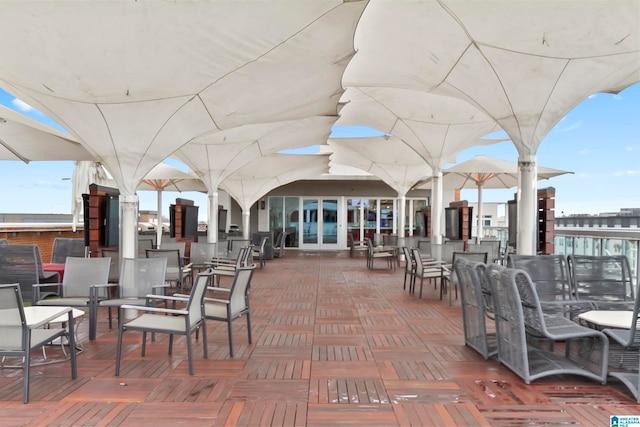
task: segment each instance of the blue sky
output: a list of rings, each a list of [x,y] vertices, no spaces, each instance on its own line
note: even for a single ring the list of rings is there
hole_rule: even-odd
[[[605,94],[595,94],[584,101],[562,119],[543,141],[537,153],[538,165],[575,172],[545,181],[539,181],[539,188],[553,186],[556,190],[556,216],[583,213],[594,214],[605,212],[618,211],[622,208],[640,207],[640,82],[617,95]],[[32,162],[28,164],[16,161],[0,161],[0,181],[4,183],[0,200],[0,213],[71,213],[71,178],[73,171],[73,162]],[[512,161],[517,161],[517,153],[511,141],[490,146],[473,148],[459,153],[457,160],[461,162],[480,154]],[[44,115],[0,90],[0,103],[51,125],[59,127]],[[206,195],[189,192],[182,193],[166,192],[163,197],[163,213],[168,217],[168,205],[180,197],[194,200],[206,218]],[[483,197],[484,202],[505,202],[513,198],[515,188],[507,190],[484,190]],[[140,210],[155,210],[157,201],[155,192],[139,191]],[[477,199],[477,190],[462,190],[461,197],[474,203]],[[183,169],[183,165],[177,162],[168,162]]]

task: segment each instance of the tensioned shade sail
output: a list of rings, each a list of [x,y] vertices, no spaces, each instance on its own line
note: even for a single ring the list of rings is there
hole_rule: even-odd
[[[39,121],[0,105],[0,160],[19,160],[27,163],[31,161],[76,160],[93,160],[91,153],[79,143],[71,135],[67,135]]]
[[[397,137],[391,136],[387,137],[347,138],[335,138],[329,139],[328,144],[332,152],[330,166],[337,165],[345,165],[355,167],[370,173],[380,178],[400,195],[404,195],[418,182],[425,179],[431,175],[431,167],[406,144]]]
[[[242,208],[244,212],[248,212],[251,206],[263,196],[273,189],[298,180],[315,178],[329,172],[329,155],[321,155],[277,154],[257,159],[249,163],[233,174],[222,183],[221,187],[235,199]]]
[[[317,0],[310,2],[280,1],[250,2],[217,1],[197,2],[93,2],[59,1],[54,3],[26,1],[3,3],[0,18],[0,86],[49,115],[95,152],[96,160],[108,167],[123,194],[133,194],[139,181],[156,165],[186,143],[207,132],[250,124],[289,120],[317,115],[336,115],[337,103],[342,92],[341,77],[354,52],[353,35],[366,1]]]

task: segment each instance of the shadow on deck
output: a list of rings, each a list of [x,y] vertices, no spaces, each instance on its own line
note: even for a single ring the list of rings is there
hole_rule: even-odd
[[[423,299],[403,291],[404,269],[386,270],[381,263],[373,272],[365,267],[365,258],[349,258],[347,251],[315,253],[290,250],[284,258],[268,261],[266,267],[254,273],[251,293],[253,344],[248,346],[245,319],[234,321],[235,358],[230,359],[225,323],[208,322],[209,359],[203,360],[200,341],[194,346],[195,376],[189,376],[183,337],[176,340],[173,357],[168,357],[166,335],[147,345],[147,356],[140,357],[140,333],[126,333],[121,375],[114,377],[116,330],[109,330],[105,311],[100,313],[97,341],[89,342],[87,318],[78,324],[83,351],[78,358],[78,379],[71,381],[68,362],[33,367],[30,404],[22,405],[22,371],[15,369],[0,369],[0,424],[5,425],[106,425],[307,426],[361,425],[373,426],[516,425],[609,425],[609,415],[640,415],[640,407],[622,385],[612,378],[606,387],[581,378],[561,376],[539,380],[528,386],[495,360],[486,361],[464,344],[459,301],[449,308],[432,285],[426,285]]]

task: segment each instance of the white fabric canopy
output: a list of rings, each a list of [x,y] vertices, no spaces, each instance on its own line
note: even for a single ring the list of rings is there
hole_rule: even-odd
[[[19,160],[27,163],[31,161],[72,160],[93,160],[92,154],[71,136],[22,114],[0,105],[0,160]]]
[[[243,212],[243,236],[249,239],[249,218],[251,206],[263,196],[273,189],[298,180],[314,178],[329,172],[329,155],[322,155],[275,154],[257,159],[247,164],[229,177],[221,184],[221,188],[228,192],[238,203],[241,207]]]
[[[173,2],[93,2],[59,1],[54,3],[29,1],[4,3],[0,15],[0,84],[4,89],[49,115],[95,152],[97,158],[112,174],[121,192],[121,227],[124,256],[135,257],[137,205],[136,186],[153,167],[189,141],[207,132],[249,124],[301,118],[316,115],[335,115],[342,89],[340,83],[344,69],[353,54],[353,33],[366,1],[319,0],[311,2],[274,1],[261,2],[197,1]]]
[[[341,99],[344,104],[337,125],[365,125],[399,138],[413,150],[415,156],[423,159],[431,168],[432,177],[439,176],[444,165],[454,161],[457,153],[472,146],[492,144],[499,141],[488,139],[480,139],[481,136],[497,131],[499,127],[494,120],[473,106],[459,99],[432,94],[421,91],[387,87],[349,87]],[[431,216],[432,232],[436,242],[442,237],[442,209],[441,202],[442,188],[438,179],[433,181],[431,204]]]
[[[519,152],[520,174],[518,213],[518,252],[524,254],[535,253],[535,226],[536,150],[548,132],[568,111],[594,92],[618,90],[640,80],[640,2],[623,0],[583,2],[523,1],[504,1],[482,2],[471,0],[443,0],[441,1],[371,2],[364,13],[356,34],[355,44],[358,51],[345,73],[345,86],[402,88],[453,96],[473,104],[494,119],[508,134]]]

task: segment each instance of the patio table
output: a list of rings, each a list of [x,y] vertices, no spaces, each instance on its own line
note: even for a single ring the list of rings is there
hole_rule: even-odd
[[[633,310],[591,310],[578,315],[579,320],[592,327],[598,329],[608,328],[621,329],[630,329],[633,317]]]

